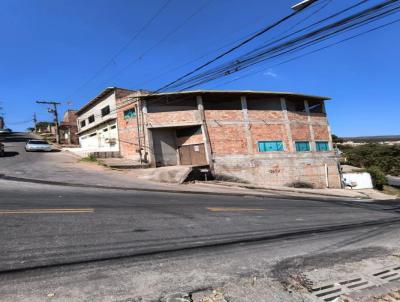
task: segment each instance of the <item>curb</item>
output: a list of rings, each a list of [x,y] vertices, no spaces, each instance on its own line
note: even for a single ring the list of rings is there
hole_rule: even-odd
[[[259,191],[274,191],[281,192],[294,193],[307,194],[321,196],[331,197],[335,198],[356,199],[365,200],[369,200],[372,198],[363,199],[365,198],[359,197],[348,197],[340,195],[333,195],[335,194],[330,195],[314,192],[293,191],[292,191],[285,189],[279,190],[281,189],[269,188],[264,188],[255,186],[247,185],[239,185],[238,187],[240,188],[251,189]],[[207,185],[212,185],[228,187],[234,187],[228,184],[218,183],[211,183],[209,184],[204,184]]]
[[[247,197],[251,196],[258,197],[270,198],[285,199],[306,200],[321,201],[337,201],[338,197],[331,197],[333,198],[324,197],[316,198],[307,196],[303,197],[289,196],[285,195],[269,196],[259,193],[238,193],[218,192],[196,191],[192,191],[188,190],[184,191],[180,190],[156,189],[142,188],[137,188],[123,187],[113,186],[93,185],[74,183],[68,183],[56,181],[44,180],[27,178],[23,178],[11,176],[7,176],[3,174],[0,174],[0,179],[21,182],[42,184],[51,185],[63,186],[68,187],[91,188],[106,189],[128,191],[141,191],[146,192],[169,193],[183,194],[194,195],[205,195],[216,196],[221,195],[225,196],[242,197]],[[349,200],[353,201],[355,198],[347,198],[342,196],[338,196],[345,200],[343,201]]]

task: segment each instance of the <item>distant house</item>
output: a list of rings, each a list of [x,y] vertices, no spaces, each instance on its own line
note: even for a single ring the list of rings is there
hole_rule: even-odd
[[[120,149],[117,125],[117,109],[116,107],[117,101],[135,92],[136,91],[113,87],[108,87],[98,95],[87,103],[81,109],[76,112],[79,142],[81,148],[86,152],[99,153],[109,153],[114,155],[119,153]]]
[[[60,140],[61,144],[70,145],[78,145],[79,143],[79,139],[77,133],[78,133],[77,120],[77,110],[67,110],[64,114],[62,122],[61,122],[59,127],[60,133]]]
[[[384,135],[382,136],[372,136],[350,137],[344,137],[340,138],[342,142],[340,143],[343,145],[355,146],[360,145],[364,145],[370,143],[375,143],[389,145],[393,145],[400,144],[400,135]]]

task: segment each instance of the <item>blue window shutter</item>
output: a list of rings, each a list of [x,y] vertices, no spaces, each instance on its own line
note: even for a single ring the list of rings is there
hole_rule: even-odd
[[[130,108],[132,109],[129,109],[125,111],[124,112],[124,119],[128,119],[136,117],[136,112],[135,108]]]
[[[295,142],[296,151],[301,152],[310,151],[310,146],[308,141],[297,141],[299,142]]]
[[[316,150],[319,151],[329,151],[329,143],[325,141],[323,142],[316,142]]]
[[[259,152],[269,152],[278,151],[282,151],[284,150],[282,141],[261,141],[257,143],[258,145]]]

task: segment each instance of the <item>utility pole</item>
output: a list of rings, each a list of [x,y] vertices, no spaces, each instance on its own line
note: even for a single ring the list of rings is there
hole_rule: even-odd
[[[48,101],[36,101],[36,103],[41,104],[53,105],[53,108],[49,108],[48,111],[49,113],[53,113],[54,117],[54,121],[56,129],[56,140],[57,144],[60,144],[60,138],[59,125],[58,118],[57,105],[61,105],[62,104],[58,102]]]
[[[37,130],[37,119],[36,114],[35,112],[33,116],[34,127],[34,131],[36,134]]]

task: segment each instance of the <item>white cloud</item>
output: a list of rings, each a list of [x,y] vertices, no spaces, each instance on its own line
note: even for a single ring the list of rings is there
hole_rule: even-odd
[[[272,71],[273,70],[269,70],[263,73],[263,74],[267,76],[273,77],[274,78],[278,78],[278,74]]]

